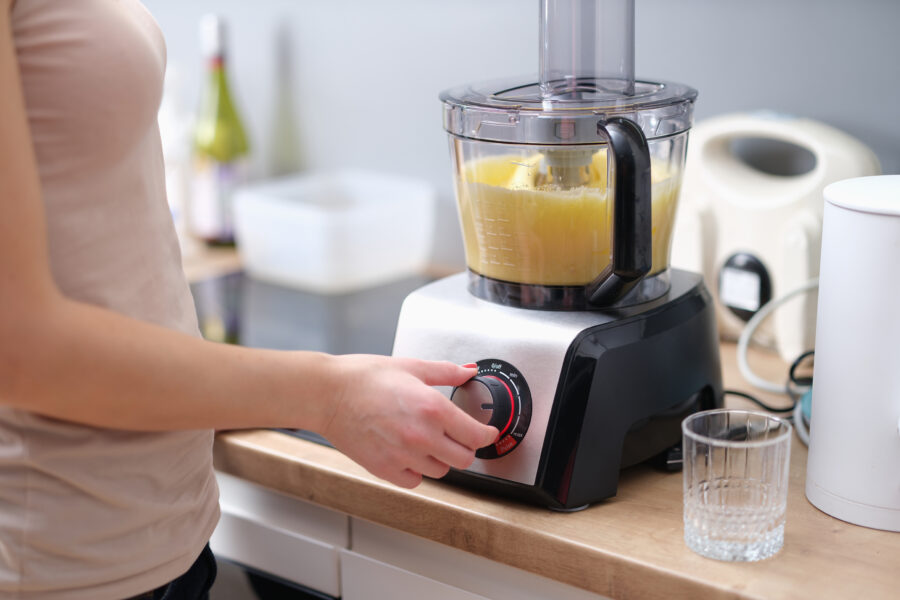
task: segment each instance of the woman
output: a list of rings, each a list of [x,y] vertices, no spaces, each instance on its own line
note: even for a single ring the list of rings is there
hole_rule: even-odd
[[[472,462],[475,449],[495,441],[496,429],[478,424],[429,385],[461,385],[475,370],[450,364],[369,356],[333,356],[315,353],[265,351],[214,344],[200,338],[165,197],[163,167],[156,120],[165,62],[164,42],[154,20],[137,0],[0,0],[0,473],[0,597],[29,599],[194,598],[204,597],[216,570],[205,546],[218,518],[217,493],[211,465],[212,429],[278,426],[318,431],[375,475],[407,488]]]

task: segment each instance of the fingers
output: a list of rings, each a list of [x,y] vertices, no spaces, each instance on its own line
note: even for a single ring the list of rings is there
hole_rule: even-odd
[[[388,462],[370,472],[403,488],[413,488],[420,484],[423,476],[439,480],[448,473],[451,467],[462,470],[471,466],[475,459],[475,450],[465,446],[446,435],[425,436],[421,437],[408,432],[403,444]],[[492,443],[497,434],[497,429],[487,427],[492,432],[489,438]],[[485,427],[472,420],[478,428]]]
[[[447,436],[467,448],[474,450],[490,445],[496,441],[499,433],[497,428],[480,423],[457,406],[448,402],[448,408],[444,424],[444,429]]]
[[[481,424],[451,402],[444,394],[430,386],[460,386],[477,373],[477,367],[464,367],[448,362],[438,362],[407,358],[357,356],[344,359],[366,376],[346,380],[367,382],[364,393],[354,389],[344,390],[343,396],[352,399],[336,416],[329,438],[340,449],[375,475],[401,487],[413,488],[420,484],[423,476],[438,479],[446,475],[451,468],[466,469],[474,462],[476,450],[494,443],[499,434],[496,428]]]
[[[471,466],[475,459],[475,454],[474,450],[464,447],[451,438],[445,436],[437,442],[432,451],[433,455],[419,456],[411,459],[409,467],[404,470],[394,482],[403,487],[414,487],[420,483],[423,476],[435,479],[439,479],[447,475],[451,467],[462,470]]]
[[[413,464],[408,467],[409,470],[434,479],[439,479],[445,476],[450,471],[450,466],[432,456],[425,456],[416,460]]]
[[[429,464],[417,463],[412,468],[430,477],[439,478],[446,474],[448,468],[466,469],[473,463],[476,451],[495,442],[500,432],[494,427],[481,424],[441,395],[439,398],[441,409],[435,416],[436,425],[443,430],[443,435],[428,436],[428,447],[423,449],[428,456]]]
[[[495,442],[499,433],[497,429],[480,423],[460,409],[448,402],[449,409],[444,418],[446,422],[444,427],[447,435],[467,448],[474,450],[491,444]],[[410,359],[403,359],[405,369],[428,386],[460,386],[477,374],[477,366],[473,364],[461,366],[448,362],[439,362]]]
[[[477,368],[474,364],[470,367],[457,365],[446,361],[429,361],[414,359],[395,359],[402,362],[404,369],[429,386],[457,386],[461,385],[477,374]]]
[[[407,489],[411,489],[416,487],[421,483],[423,478],[422,474],[414,472],[410,469],[406,469],[393,476],[384,478],[394,484]]]
[[[475,459],[475,450],[469,448],[460,444],[451,438],[445,435],[443,439],[438,441],[435,448],[433,456],[437,459],[456,469],[465,469],[471,466]]]
[[[435,455],[425,456],[419,456],[412,459],[410,466],[398,474],[389,478],[393,482],[402,487],[410,488],[415,487],[421,483],[423,476],[435,479],[439,479],[445,476],[450,470],[451,466],[458,469],[464,469],[469,467],[475,459],[474,452],[445,437],[434,451]]]

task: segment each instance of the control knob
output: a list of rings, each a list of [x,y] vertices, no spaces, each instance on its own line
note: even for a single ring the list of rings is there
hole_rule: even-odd
[[[527,384],[521,374],[508,363],[494,359],[486,359],[477,363],[479,368],[478,374],[462,385],[453,390],[451,401],[480,422],[497,428],[500,433],[496,442],[477,451],[476,457],[485,459],[498,458],[512,451],[523,438],[530,422],[531,412],[531,399]]]
[[[464,384],[456,388],[451,396],[451,400],[466,412],[480,422],[497,428],[502,435],[508,432],[514,412],[515,399],[508,385],[494,375],[477,375]]]

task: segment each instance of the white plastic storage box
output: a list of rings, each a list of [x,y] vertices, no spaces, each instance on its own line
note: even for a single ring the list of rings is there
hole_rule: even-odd
[[[287,286],[325,294],[344,293],[373,286],[422,271],[430,258],[435,217],[436,191],[429,183],[417,179],[359,170],[343,170],[330,173],[294,176],[244,187],[236,192],[234,202],[236,239],[245,270],[253,277]]]

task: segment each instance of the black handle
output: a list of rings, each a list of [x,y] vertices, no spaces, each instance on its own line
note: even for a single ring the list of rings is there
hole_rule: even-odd
[[[586,294],[589,303],[598,306],[609,306],[621,298],[637,284],[650,270],[652,261],[651,174],[649,147],[640,127],[632,121],[621,117],[615,117],[597,124],[598,133],[605,135],[609,145],[608,157],[612,162],[616,179],[613,192],[612,261],[594,281],[587,285]]]

